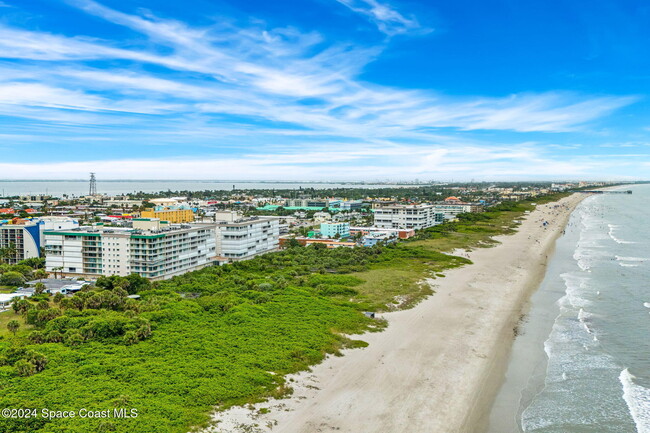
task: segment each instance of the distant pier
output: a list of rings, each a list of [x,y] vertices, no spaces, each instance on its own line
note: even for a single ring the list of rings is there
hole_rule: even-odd
[[[574,191],[579,193],[600,194],[632,194],[632,190],[618,191],[613,191],[593,190],[581,190],[577,191]]]

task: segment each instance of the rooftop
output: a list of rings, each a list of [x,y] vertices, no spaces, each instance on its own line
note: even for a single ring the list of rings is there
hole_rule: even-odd
[[[169,225],[167,224],[158,229],[147,229],[149,230],[125,227],[112,227],[99,226],[95,227],[85,226],[64,230],[49,230],[44,232],[45,235],[82,236],[89,236],[116,235],[131,235],[132,237],[151,236],[162,237],[169,233],[187,231],[201,226],[188,224],[177,224]]]
[[[37,283],[43,283],[47,289],[53,290],[60,289],[66,286],[71,285],[84,284],[87,282],[81,281],[76,280],[78,279],[70,278],[66,278],[64,279],[51,279],[33,280],[26,283],[26,285],[33,286]]]

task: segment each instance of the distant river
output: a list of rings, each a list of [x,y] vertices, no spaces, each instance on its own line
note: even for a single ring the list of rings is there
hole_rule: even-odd
[[[151,193],[162,191],[190,191],[221,190],[225,191],[234,189],[289,189],[312,188],[320,189],[329,188],[368,188],[372,189],[405,186],[394,184],[329,183],[307,182],[294,182],[228,181],[157,180],[147,181],[138,180],[128,181],[107,181],[97,180],[97,193],[111,195],[127,194],[140,191]],[[89,182],[85,180],[47,181],[38,180],[30,181],[18,181],[0,180],[0,197],[33,194],[48,194],[56,197],[66,194],[70,196],[80,196],[89,194]]]
[[[491,420],[490,433],[650,433],[650,225],[647,220],[650,209],[650,185],[631,186],[634,195],[600,195],[587,198],[574,211],[565,235],[558,241],[557,250],[550,262],[544,282],[533,298],[528,320],[521,329],[523,334],[515,342],[505,385],[497,398]]]

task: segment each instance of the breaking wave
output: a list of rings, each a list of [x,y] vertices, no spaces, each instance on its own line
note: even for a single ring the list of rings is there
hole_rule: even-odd
[[[650,433],[650,389],[644,387],[637,384],[633,381],[634,377],[627,368],[620,373],[619,379],[623,387],[623,397],[629,409],[631,415],[636,425],[637,433]]]

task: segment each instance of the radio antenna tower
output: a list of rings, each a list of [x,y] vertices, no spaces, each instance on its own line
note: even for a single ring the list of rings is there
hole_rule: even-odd
[[[90,181],[89,194],[90,196],[94,196],[97,195],[96,180],[95,173],[90,173]]]

